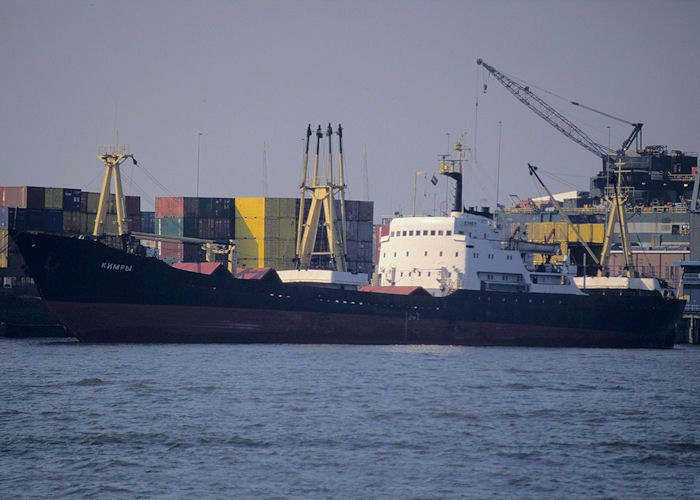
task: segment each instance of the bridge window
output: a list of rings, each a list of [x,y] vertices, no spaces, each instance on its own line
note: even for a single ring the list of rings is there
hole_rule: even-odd
[[[423,230],[423,234],[424,236],[428,235],[428,230]]]
[[[443,230],[438,230],[438,235],[441,236],[443,235]]]
[[[409,236],[413,236],[413,232],[411,229],[409,232]]]
[[[447,230],[446,232],[446,236],[450,236],[452,233],[452,231],[451,230]]]
[[[402,234],[402,236],[406,236],[407,232],[407,231],[404,230]]]
[[[431,230],[430,233],[431,236],[435,236],[435,230]]]

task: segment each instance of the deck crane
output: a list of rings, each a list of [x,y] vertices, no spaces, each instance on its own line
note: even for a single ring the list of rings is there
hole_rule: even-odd
[[[642,123],[633,123],[574,101],[569,101],[574,105],[627,124],[634,128],[619,150],[614,150],[596,142],[578,127],[541,98],[532,92],[529,87],[522,85],[479,58],[476,63],[482,66],[519,100],[564,135],[601,158],[603,162],[603,170],[608,176],[608,166],[614,163],[616,159],[625,156],[626,152],[636,139],[641,142]]]

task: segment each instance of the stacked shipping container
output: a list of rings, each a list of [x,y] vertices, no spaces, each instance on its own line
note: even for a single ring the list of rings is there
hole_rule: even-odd
[[[159,235],[208,239],[228,240],[234,238],[234,206],[235,202],[233,198],[158,197],[157,196],[154,223],[154,232]],[[204,254],[200,244],[163,242],[158,245],[161,258],[174,261],[200,261],[204,259]]]
[[[346,227],[346,247],[347,253],[346,258],[349,271],[371,274],[373,266],[374,246],[373,202],[346,200],[345,205]],[[329,251],[325,230],[323,224],[325,220],[322,212],[315,245],[316,251]],[[328,256],[313,256],[312,261],[312,267],[324,268],[328,266]],[[341,225],[340,201],[335,199],[334,210],[337,228]],[[304,218],[308,216],[311,200],[307,199],[305,203]]]
[[[0,188],[0,231],[11,229],[35,231],[72,235],[92,233],[94,226],[100,193],[88,193],[75,188],[66,188],[23,186],[6,186]],[[140,198],[135,196],[126,196],[125,201],[128,229],[134,231],[139,231],[141,226]],[[108,211],[105,222],[105,232],[117,234],[115,195],[111,195],[108,205]],[[2,244],[2,235],[0,235],[0,267],[7,267],[11,264],[8,260],[8,244]],[[13,268],[21,264],[12,263]]]
[[[297,198],[237,198],[235,204],[235,230],[237,245],[239,267],[273,267],[277,269],[293,269],[296,246],[297,205]]]

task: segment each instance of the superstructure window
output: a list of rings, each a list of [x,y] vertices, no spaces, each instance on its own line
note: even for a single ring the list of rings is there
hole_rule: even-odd
[[[455,256],[458,257],[459,256],[459,252],[455,252]]]
[[[438,230],[438,235],[441,236],[443,235],[443,230]]]
[[[393,230],[390,234],[391,237],[394,237],[394,232]]]
[[[442,257],[443,256],[443,252],[441,250],[439,253],[440,254],[438,255]]]
[[[413,230],[410,230],[409,232],[409,236],[413,236]]]
[[[425,256],[428,256],[428,252],[426,250],[424,253]]]
[[[452,231],[451,230],[447,230],[446,232],[446,236],[450,236],[452,233]]]
[[[407,231],[404,230],[402,234],[402,236],[406,236],[407,232]]]
[[[435,236],[435,230],[431,230],[430,233],[431,236]]]
[[[406,254],[407,258],[409,256],[409,252],[407,250]]]
[[[423,230],[423,234],[424,236],[428,235],[428,230]]]

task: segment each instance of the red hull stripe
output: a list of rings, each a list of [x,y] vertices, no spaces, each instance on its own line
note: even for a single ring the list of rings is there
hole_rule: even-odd
[[[671,347],[668,345],[652,344],[645,337],[635,333],[574,328],[442,320],[411,317],[398,317],[295,311],[160,305],[126,304],[104,304],[50,301],[47,305],[60,321],[69,328],[78,339],[89,342],[175,342],[294,343],[381,344],[503,345],[605,347]]]

